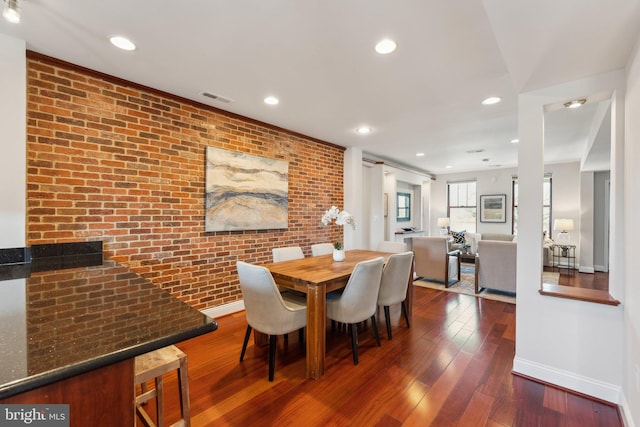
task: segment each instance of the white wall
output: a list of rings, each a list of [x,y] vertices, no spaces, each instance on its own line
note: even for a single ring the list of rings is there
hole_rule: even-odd
[[[624,228],[627,236],[625,243],[625,253],[634,254],[637,250],[637,243],[640,239],[640,223],[637,218],[640,211],[640,176],[637,172],[637,166],[640,162],[640,91],[640,45],[638,45],[628,68],[626,84],[627,89],[625,111],[626,111],[624,160],[625,178],[625,188],[624,192],[625,206]],[[625,342],[624,355],[623,384],[627,419],[629,427],[640,426],[640,387],[638,383],[640,374],[640,287],[637,280],[638,272],[637,266],[630,260],[624,267],[624,282],[623,291],[625,307],[624,314],[624,338]]]
[[[510,234],[512,227],[512,178],[518,174],[518,170],[513,168],[438,175],[436,180],[432,182],[431,197],[431,216],[430,231],[431,235],[438,235],[437,218],[446,216],[447,198],[447,182],[452,182],[468,180],[476,180],[477,201],[479,204],[479,196],[487,194],[506,194],[507,198],[506,205],[507,221],[503,223],[483,223],[478,221],[476,225],[478,233],[503,233]],[[580,180],[579,162],[545,165],[544,172],[552,175],[552,218],[573,218],[576,230],[570,234],[572,244],[578,244],[579,239],[580,215],[580,192],[575,190],[580,187]],[[579,262],[579,250],[576,254]]]
[[[594,273],[593,263],[594,257],[593,248],[594,250],[594,185],[595,181],[594,176],[594,171],[580,172],[580,226],[576,228],[579,234],[579,244],[578,248],[580,252],[580,260],[579,271],[583,273]]]
[[[596,172],[594,175],[594,266],[595,271],[608,271],[608,222],[610,205],[607,194],[609,185],[610,174],[607,170],[606,172]]]
[[[615,99],[612,104],[615,117],[612,123],[612,164],[616,165],[617,170],[612,169],[612,188],[621,188],[622,180],[615,174],[623,172],[624,167],[616,164],[620,154],[615,152],[621,140],[620,114],[624,111],[620,101],[624,99],[623,83],[624,73],[618,71],[519,95],[519,172],[520,206],[517,273],[516,352],[513,371],[615,403],[620,403],[624,398],[621,386],[627,373],[623,366],[624,298],[621,306],[611,306],[540,295],[538,291],[542,267],[540,250],[542,198],[544,118],[543,106],[604,91],[613,91]],[[624,229],[619,221],[624,203],[619,195],[612,194],[612,216],[611,229],[617,242],[625,242]],[[609,279],[620,281],[624,254],[612,244],[612,269]],[[610,283],[610,288],[617,289],[618,283]],[[554,191],[556,187],[556,175],[554,175]],[[572,190],[579,193],[579,185]],[[612,293],[619,298],[623,296]]]
[[[512,215],[511,207],[512,205],[512,177],[517,173],[517,169],[513,168],[508,169],[493,169],[493,170],[456,173],[437,175],[436,180],[431,183],[431,218],[429,227],[430,235],[439,235],[439,228],[437,225],[437,217],[447,217],[447,182],[454,182],[475,180],[476,184],[477,204],[479,201],[479,196],[491,194],[506,194],[506,217],[507,219],[505,223],[483,223],[479,221],[479,217],[480,213],[478,204],[478,220],[476,223],[476,232],[481,233],[511,233]]]
[[[0,212],[0,248],[13,248],[26,246],[26,199],[26,105],[26,47],[24,41],[11,38],[0,34],[0,127],[2,134],[2,156],[0,156],[0,195],[1,205]]]

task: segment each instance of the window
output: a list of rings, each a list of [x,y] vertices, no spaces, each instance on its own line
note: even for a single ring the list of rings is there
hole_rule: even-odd
[[[552,180],[550,176],[545,176],[543,183],[543,231],[547,237],[552,237],[551,230],[552,219],[551,215],[552,209]],[[514,178],[512,185],[512,233],[517,235],[518,207],[518,185],[517,178]]]
[[[477,202],[476,193],[476,181],[468,181],[464,182],[448,183],[448,209],[447,213],[450,220],[450,228],[454,231],[464,231],[476,233]]]
[[[397,192],[397,215],[396,221],[403,222],[410,221],[411,217],[411,197],[410,193],[405,193]]]

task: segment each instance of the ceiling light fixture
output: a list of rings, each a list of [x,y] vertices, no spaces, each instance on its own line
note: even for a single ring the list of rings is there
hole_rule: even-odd
[[[417,157],[421,157],[425,156],[425,153],[421,152],[417,153],[416,154]]]
[[[130,51],[132,51],[136,49],[136,45],[131,41],[127,38],[122,36],[113,36],[110,38],[110,42],[115,46],[123,50]]]
[[[397,45],[393,40],[388,39],[384,39],[377,43],[375,47],[375,51],[380,54],[387,54],[391,53],[396,49]]]
[[[357,127],[356,131],[358,134],[365,135],[371,133],[372,129],[366,126],[362,126],[358,128]]]
[[[3,16],[8,22],[16,24],[20,22],[20,14],[18,4],[18,0],[4,0],[5,5],[3,12]]]
[[[448,165],[446,165],[445,167],[446,169],[450,169],[454,166]]]
[[[273,96],[269,96],[264,99],[264,103],[268,104],[269,105],[275,105],[279,104],[279,99]]]
[[[498,103],[502,100],[500,99],[502,98],[493,96],[494,97],[489,97],[483,100],[482,103],[484,105],[493,105]]]
[[[583,98],[582,99],[574,100],[564,103],[564,107],[567,108],[578,108],[582,106],[582,105],[586,103],[587,99]]]
[[[514,140],[513,138],[510,142],[510,143],[515,144],[519,143],[519,139],[515,138]]]

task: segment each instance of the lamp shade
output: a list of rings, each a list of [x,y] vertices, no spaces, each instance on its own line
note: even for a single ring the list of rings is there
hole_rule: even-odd
[[[448,227],[450,224],[449,218],[447,217],[441,217],[437,219],[437,223],[438,227]]]
[[[563,232],[570,231],[574,229],[574,224],[572,219],[555,219],[554,222],[554,228],[555,230],[559,230]]]

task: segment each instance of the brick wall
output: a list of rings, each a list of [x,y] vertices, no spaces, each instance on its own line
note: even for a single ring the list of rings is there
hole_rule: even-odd
[[[325,227],[320,222],[321,213],[333,204],[341,206],[343,197],[343,148],[261,123],[29,52],[28,56],[27,157],[27,245],[92,240],[104,240],[105,254],[200,310],[241,299],[235,267],[236,260],[259,263],[270,262],[272,247],[298,245],[309,255],[311,243],[341,240],[342,228],[334,226]],[[289,161],[289,229],[205,233],[205,150],[209,146]]]

